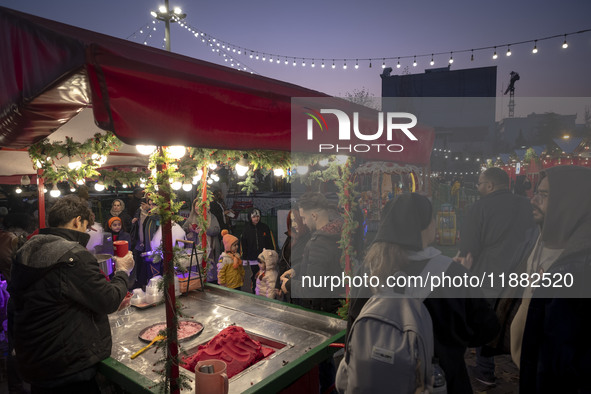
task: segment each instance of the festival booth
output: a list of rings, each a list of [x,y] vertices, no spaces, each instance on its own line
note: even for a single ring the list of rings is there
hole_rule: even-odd
[[[117,160],[130,160],[140,167],[146,159],[127,150],[137,144],[163,146],[177,145],[249,151],[261,149],[291,151],[292,97],[329,97],[322,93],[279,81],[208,63],[25,14],[0,7],[0,155],[3,170],[12,155],[26,155],[24,149],[57,131],[72,137],[83,135],[96,126],[114,133],[125,145],[107,161],[107,165],[118,165]],[[179,299],[186,319],[202,324],[200,334],[181,341],[183,349],[191,355],[223,329],[236,324],[273,353],[229,379],[229,393],[280,392],[296,381],[307,389],[315,386],[314,369],[319,362],[332,356],[331,342],[343,342],[346,322],[337,318],[240,292],[208,284],[203,292],[191,292]],[[131,393],[160,392],[160,376],[155,365],[161,356],[150,350],[133,359],[129,357],[145,345],[138,337],[141,332],[155,323],[166,321],[170,331],[174,304],[174,288],[168,288],[165,303],[127,315],[111,315],[113,341],[112,356],[101,363],[100,373]],[[418,151],[412,149],[399,156],[400,160],[428,162],[434,136],[427,132],[428,140]],[[194,373],[174,365],[169,380],[172,392],[179,392],[175,382],[177,374],[193,378]],[[172,245],[169,224],[163,231],[165,262]],[[27,170],[17,169],[8,170],[2,175],[19,177],[34,172],[32,165]],[[169,355],[177,356],[177,342],[169,345]]]

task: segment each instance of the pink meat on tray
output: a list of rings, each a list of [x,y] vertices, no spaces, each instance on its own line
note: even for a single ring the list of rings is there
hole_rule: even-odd
[[[229,326],[223,330],[206,344],[199,346],[197,353],[192,356],[183,358],[183,367],[193,372],[198,361],[213,359],[221,360],[227,363],[227,372],[228,378],[230,378],[274,352],[274,350],[261,345],[261,343],[250,338],[243,328],[238,326]]]

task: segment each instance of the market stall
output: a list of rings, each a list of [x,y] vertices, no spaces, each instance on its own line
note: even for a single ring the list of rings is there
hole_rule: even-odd
[[[342,320],[299,308],[295,308],[287,304],[212,285],[207,287],[206,292],[191,292],[188,297],[180,298],[186,319],[202,323],[204,331],[192,340],[181,343],[190,358],[197,350],[198,346],[206,343],[222,330],[232,324],[244,328],[251,337],[274,350],[273,354],[265,358],[229,379],[230,393],[278,392],[291,384],[300,376],[306,373],[330,354],[327,347],[331,342],[342,341],[346,322]],[[162,353],[149,350],[132,360],[130,356],[145,345],[137,335],[148,326],[163,320],[164,305],[148,309],[135,309],[132,314],[119,313],[110,316],[114,346],[111,360],[103,364],[101,372],[111,379],[121,382],[122,387],[130,389],[134,392],[149,391],[158,392],[157,383],[160,377],[154,365]],[[195,374],[182,367],[181,373],[191,377]],[[137,374],[136,379],[122,379],[125,374]]]
[[[174,54],[14,11],[0,7],[0,87],[0,154],[11,154],[30,146],[77,119],[88,121],[87,126],[110,131],[127,145],[146,144],[161,146],[178,145],[247,151],[261,149],[291,151],[293,97],[329,97],[323,93]],[[231,392],[237,392],[260,377],[264,387],[276,387],[294,381],[321,360],[332,356],[327,346],[330,342],[342,339],[344,326],[342,321],[282,304],[266,305],[268,301],[246,297],[221,289],[209,289],[204,294],[187,296],[185,307],[212,312],[201,320],[205,327],[202,338],[215,333],[220,327],[237,322],[256,332],[254,316],[260,314],[279,331],[291,322],[302,339],[295,342],[286,340],[279,357],[271,358],[230,383]],[[125,362],[128,351],[140,347],[122,332],[135,334],[142,324],[140,316],[154,320],[168,320],[172,301],[148,311],[136,311],[122,327],[114,329],[113,358],[103,361],[102,372],[125,387],[154,387],[156,376],[146,367],[155,361],[143,354],[137,363]],[[397,159],[415,163],[428,161],[433,138],[426,130],[426,142],[397,155]],[[70,136],[76,137],[84,125],[71,130]],[[165,230],[162,237],[170,244],[170,235]],[[165,244],[165,259],[171,247]],[[397,134],[391,143],[402,141]],[[277,330],[272,339],[281,339]],[[297,367],[285,366],[283,360]],[[22,175],[15,169],[11,175]]]

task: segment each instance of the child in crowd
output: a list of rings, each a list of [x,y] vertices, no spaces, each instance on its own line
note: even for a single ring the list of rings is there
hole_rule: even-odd
[[[113,237],[113,241],[121,240],[122,241],[126,241],[131,245],[131,235],[127,232],[123,231],[122,226],[122,219],[116,216],[112,217],[108,220],[108,227]]]
[[[239,242],[238,238],[228,233],[228,230],[224,229],[221,233],[223,237],[224,252],[221,253],[218,263],[218,283],[223,286],[234,289],[239,289],[243,286],[245,272],[239,253],[238,255]]]
[[[273,299],[276,297],[275,286],[278,275],[277,265],[278,261],[278,254],[275,250],[264,249],[258,256],[259,270],[256,275],[256,294],[264,296]]]

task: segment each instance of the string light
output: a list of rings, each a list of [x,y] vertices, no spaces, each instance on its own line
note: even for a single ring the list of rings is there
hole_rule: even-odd
[[[284,58],[287,65],[287,59],[292,56],[259,52],[250,49],[241,47],[225,41],[216,38],[191,26],[183,21],[178,20],[177,24],[190,32],[194,37],[199,38],[202,42],[211,47],[215,46],[217,50],[211,49],[219,53],[220,49],[233,53],[248,55],[252,60],[253,56],[257,61],[262,57],[264,61],[274,62],[280,64],[280,58]],[[431,65],[435,64],[434,57],[441,54],[450,53],[448,63],[452,64],[454,60],[453,53],[460,53],[470,51],[470,61],[474,61],[474,51],[480,51],[490,49],[494,49],[493,60],[498,59],[497,46],[507,46],[506,56],[512,56],[511,45],[517,45],[533,43],[532,53],[537,53],[537,41],[553,39],[560,37],[564,37],[562,47],[566,49],[568,45],[566,37],[573,34],[579,34],[591,32],[591,28],[570,33],[563,34],[523,41],[513,42],[499,45],[475,48],[470,49],[431,53]],[[348,62],[355,62],[355,69],[358,69],[359,61],[363,61],[367,60],[370,68],[373,66],[373,62],[382,59],[382,68],[386,68],[386,59],[396,59],[396,68],[400,68],[401,59],[413,58],[413,67],[418,66],[417,57],[426,57],[430,54],[418,54],[420,55],[373,58],[353,58],[333,59],[333,64],[332,68],[335,69],[337,61],[343,61],[343,70]],[[305,67],[307,60],[311,62],[310,68],[315,67],[315,61],[320,61],[319,59],[307,57],[309,58],[302,58],[302,67]],[[230,55],[230,60],[234,66],[246,70],[246,66],[238,64]],[[147,29],[148,33],[151,29],[143,27],[138,31],[143,34]],[[321,68],[323,68],[324,59],[322,59]],[[137,32],[131,36],[137,37]],[[147,39],[143,43],[147,45]],[[154,32],[157,27],[153,27]]]
[[[334,59],[333,58],[332,69],[335,69],[336,65],[335,67]]]

